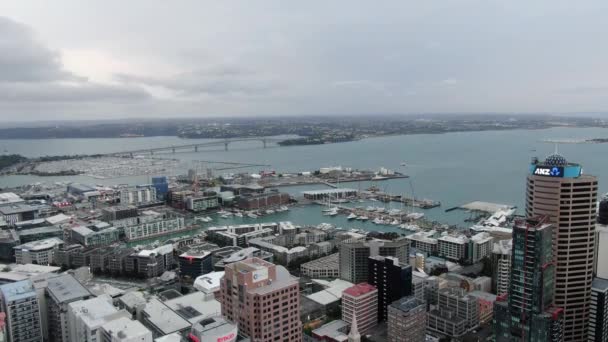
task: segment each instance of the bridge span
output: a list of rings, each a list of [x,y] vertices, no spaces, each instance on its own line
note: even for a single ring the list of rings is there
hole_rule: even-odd
[[[223,146],[226,151],[231,143],[253,141],[262,143],[263,148],[267,148],[268,144],[277,143],[285,139],[260,137],[261,138],[243,138],[227,139],[210,142],[189,144],[143,149],[129,150],[104,154],[110,156],[130,156],[146,154],[152,155],[156,153],[172,153],[190,151],[198,152],[199,148],[218,146]]]

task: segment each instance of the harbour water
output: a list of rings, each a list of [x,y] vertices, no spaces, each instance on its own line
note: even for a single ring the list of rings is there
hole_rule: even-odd
[[[193,160],[227,161],[271,165],[268,169],[284,172],[312,171],[322,167],[340,165],[345,167],[378,170],[381,166],[409,174],[410,178],[385,181],[375,183],[382,191],[413,195],[441,201],[442,207],[426,210],[417,210],[425,213],[427,218],[451,224],[464,224],[463,220],[470,215],[459,210],[446,213],[444,209],[477,200],[507,204],[522,207],[524,198],[524,181],[531,157],[544,157],[554,151],[554,145],[540,141],[548,139],[607,138],[608,130],[592,128],[555,128],[542,130],[494,131],[381,137],[336,144],[261,148],[261,142],[244,142],[231,144],[228,152],[218,148],[194,152],[154,155],[158,157],[176,158],[184,161],[184,169]],[[30,140],[0,140],[0,149],[29,156],[105,153],[131,149],[177,145],[211,140],[185,140],[174,137],[144,137],[140,138]],[[608,144],[563,144],[558,149],[568,160],[581,163],[585,172],[599,176],[601,194],[608,191],[608,158],[604,158],[608,150]],[[257,221],[292,221],[298,224],[315,224],[327,222],[346,228],[360,228],[368,230],[395,230],[394,227],[347,221],[345,216],[327,217],[321,215],[321,207],[307,206],[261,218]],[[73,181],[101,184],[146,183],[149,178],[136,176],[116,179],[94,179],[82,176],[59,177],[5,176],[0,178],[0,188],[40,182]],[[299,196],[301,191],[324,188],[320,185],[284,187],[283,191]],[[252,219],[232,218],[228,220],[217,219],[213,224],[247,223]],[[367,188],[370,182],[343,183],[340,187]],[[262,167],[236,170],[258,172]],[[400,203],[386,204],[399,209]],[[364,207],[370,203],[360,203]]]

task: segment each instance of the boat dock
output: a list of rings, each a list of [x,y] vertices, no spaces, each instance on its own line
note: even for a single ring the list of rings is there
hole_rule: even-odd
[[[374,198],[380,201],[385,202],[398,202],[403,203],[407,206],[420,208],[423,209],[429,209],[441,206],[441,202],[428,199],[419,199],[411,197],[405,197],[405,196],[379,192],[371,192],[367,198]]]

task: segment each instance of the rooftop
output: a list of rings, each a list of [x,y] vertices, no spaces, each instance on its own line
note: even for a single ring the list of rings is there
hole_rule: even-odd
[[[5,192],[7,193],[0,193],[0,205],[4,205],[5,204],[22,202],[23,200],[21,197],[14,193],[10,192]]]
[[[338,279],[333,280],[329,281],[318,279],[311,280],[316,283],[325,287],[325,289],[312,294],[305,296],[309,299],[322,305],[327,305],[339,301],[342,297],[343,291],[353,286],[354,284],[344,280]]]
[[[151,338],[152,334],[151,331],[138,321],[132,320],[128,318],[124,317],[119,318],[108,322],[101,327],[112,337],[111,340],[133,340],[139,337],[150,336]]]
[[[48,279],[48,283],[47,288],[48,292],[60,303],[68,302],[72,301],[76,299],[82,299],[83,297],[90,296],[90,292],[79,282],[72,276],[68,274],[62,274],[58,276]]]
[[[313,335],[321,337],[326,337],[336,341],[348,341],[348,336],[342,331],[347,329],[349,325],[345,322],[341,320],[334,320],[312,331]]]
[[[479,244],[494,240],[493,239],[493,238],[490,234],[485,232],[481,232],[472,236],[470,240],[474,242]]]
[[[236,331],[237,327],[222,317],[218,315],[219,316],[211,317],[207,318],[200,321],[193,326],[193,334],[195,331],[197,335],[202,341],[203,336],[206,339],[212,336],[225,336],[231,332]]]
[[[186,320],[172,310],[166,305],[156,298],[152,298],[147,303],[143,311],[144,315],[148,321],[164,334],[168,334],[188,328],[191,324]]]
[[[195,281],[193,286],[198,290],[208,294],[219,290],[220,286],[220,282],[226,272],[222,271],[220,272],[213,272],[197,277]]]
[[[437,240],[458,244],[466,244],[469,240],[466,236],[462,235],[455,236],[451,235],[443,235]]]
[[[52,226],[46,226],[28,229],[26,230],[19,231],[19,236],[25,236],[41,234],[55,232],[59,232],[63,230],[59,227],[54,226],[50,225]]]
[[[15,301],[27,298],[34,296],[35,298],[36,294],[33,284],[30,280],[24,280],[16,282],[5,284],[0,286],[0,291],[3,296],[5,301]]]
[[[425,304],[425,302],[420,300],[413,296],[407,296],[409,297],[404,297],[390,304],[390,306],[404,312],[409,312],[409,311],[422,305],[423,307]]]
[[[596,277],[596,278],[593,279],[592,284],[592,288],[595,289],[602,291],[608,291],[608,279],[605,279]]]
[[[512,239],[508,239],[510,240],[498,240],[500,241],[494,243],[493,246],[493,253],[497,254],[510,255],[512,251]]]
[[[27,251],[40,251],[50,249],[55,247],[64,243],[62,240],[56,237],[55,237],[29,242],[28,243],[13,247],[15,249]]]
[[[364,282],[364,283],[357,284],[351,287],[344,290],[344,294],[347,294],[351,296],[357,297],[377,290],[374,286]]]
[[[37,210],[35,207],[26,204],[18,203],[13,203],[8,205],[2,206],[0,206],[0,213],[7,215],[29,212]]]
[[[303,191],[302,194],[307,195],[316,195],[333,194],[337,194],[351,192],[357,192],[359,191],[355,189],[345,188],[338,188],[334,189],[329,189],[317,190]]]
[[[142,304],[146,304],[146,300],[144,297],[143,293],[139,291],[130,291],[125,294],[118,299],[121,302],[127,307],[130,308],[134,308],[138,305]]]
[[[86,300],[82,300],[74,302],[68,304],[72,311],[84,321],[88,326],[92,327],[99,326],[105,323],[108,316],[112,316],[120,311],[112,305],[112,298],[107,295],[101,295],[103,296],[93,298]]]
[[[183,341],[182,336],[178,333],[174,333],[172,334],[166,335],[158,338],[153,341],[155,342],[181,342]]]
[[[159,254],[163,255],[172,253],[173,251],[173,245],[169,244],[161,246],[151,250],[143,250],[138,253],[138,256],[149,256],[153,254]]]

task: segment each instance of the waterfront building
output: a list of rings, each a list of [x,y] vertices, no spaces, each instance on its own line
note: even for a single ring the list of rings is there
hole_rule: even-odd
[[[511,263],[512,239],[507,240],[501,240],[493,244],[492,257],[491,256],[492,270],[492,277],[493,281],[492,288],[495,294],[499,295],[508,293],[511,269]]]
[[[2,310],[6,315],[6,330],[9,341],[20,342],[38,342],[42,341],[42,335],[40,303],[32,281],[26,280],[0,285],[0,291]]]
[[[138,185],[140,186],[125,188],[120,190],[120,201],[121,205],[131,205],[140,206],[152,203],[157,202],[157,196],[155,187],[151,185]]]
[[[46,288],[46,296],[49,337],[49,342],[69,342],[68,315],[68,305],[73,302],[86,300],[94,296],[81,284],[72,275],[66,274],[62,274],[48,279],[48,284]]]
[[[562,309],[553,306],[554,294],[555,265],[553,261],[552,241],[553,227],[547,216],[538,216],[531,218],[517,220],[513,227],[513,244],[511,274],[508,294],[499,296],[494,307],[494,328],[497,342],[518,340],[533,341],[563,341],[563,318]],[[545,331],[539,331],[539,326],[547,327]]]
[[[102,220],[106,222],[120,221],[131,218],[135,218],[139,215],[138,212],[137,207],[133,206],[122,205],[120,206],[115,206],[104,208],[102,210]]]
[[[318,201],[322,201],[330,199],[332,200],[339,199],[343,199],[357,196],[359,192],[355,189],[341,188],[336,188],[334,189],[327,189],[319,190],[303,191],[302,193],[304,198],[311,200]]]
[[[364,335],[369,333],[371,329],[377,325],[378,319],[378,291],[374,286],[367,283],[360,283],[346,289],[342,295],[342,320],[350,325],[356,318],[358,331]]]
[[[462,235],[456,236],[449,235],[446,233],[439,238],[437,240],[438,255],[449,260],[456,261],[466,260],[465,259],[467,255],[467,248],[469,243],[469,239],[465,236]]]
[[[67,230],[69,237],[72,242],[80,244],[87,247],[91,247],[106,246],[119,241],[120,236],[120,232],[117,228],[108,226],[100,229],[93,225],[89,227],[83,226],[79,226],[73,227]]]
[[[388,342],[425,342],[427,319],[426,307],[425,302],[413,296],[410,296],[399,299],[388,306]]]
[[[102,330],[101,327],[108,322],[123,317],[130,318],[131,316],[127,311],[119,310],[113,306],[111,297],[107,295],[101,295],[101,296],[85,300],[76,301],[68,304],[68,325],[70,342],[97,342],[101,341]]]
[[[260,223],[258,224],[248,224],[208,228],[206,232],[208,237],[208,240],[216,243],[221,246],[230,246],[247,247],[251,239],[270,236],[277,233],[279,225],[276,223]]]
[[[263,209],[271,207],[277,207],[283,205],[289,204],[290,200],[289,194],[285,193],[281,193],[274,191],[258,194],[248,194],[239,196],[237,200],[237,207],[244,210],[254,210]]]
[[[209,192],[205,192],[187,197],[185,202],[186,204],[186,209],[195,213],[217,208],[219,205],[219,201],[217,193],[212,191],[207,191]]]
[[[590,317],[588,337],[588,342],[599,341],[608,341],[608,279],[594,278],[592,285],[591,302]]]
[[[152,185],[155,189],[157,199],[161,201],[164,201],[169,190],[169,185],[167,181],[167,177],[165,176],[155,176],[157,177],[152,177],[151,182],[152,180]]]
[[[594,259],[595,231],[595,223],[598,183],[596,177],[583,174],[581,165],[569,162],[559,154],[549,155],[544,161],[533,160],[530,166],[527,180],[526,203],[526,216],[531,217],[538,215],[546,215],[554,226],[553,233],[553,247],[555,270],[555,290],[554,305],[563,309],[564,329],[564,339],[568,341],[585,341],[588,329]]]
[[[5,206],[0,206],[0,215],[9,226],[14,226],[17,222],[24,221],[29,221],[38,218],[39,211],[36,207],[22,203],[18,203]]]
[[[400,263],[398,259],[394,257],[373,256],[368,258],[368,283],[376,288],[378,292],[378,321],[386,321],[388,318],[388,306],[395,301],[399,299],[412,294],[412,266]]]
[[[411,247],[416,249],[419,252],[431,254],[436,254],[438,251],[438,241],[435,237],[437,234],[437,232],[433,230],[427,231],[418,232],[405,237],[411,242]]]
[[[298,279],[290,275],[286,268],[256,258],[252,258],[226,265],[225,275],[221,283],[221,312],[229,321],[237,323],[242,334],[257,342],[270,342],[278,339],[282,341],[297,342],[302,341],[302,324],[300,318],[300,299]]]
[[[335,253],[324,257],[319,258],[306,263],[301,264],[300,269],[302,275],[314,279],[335,278],[339,278],[339,253]]]
[[[64,242],[58,238],[50,238],[44,240],[34,241],[14,247],[16,263],[21,264],[31,264],[48,265],[54,263],[54,255],[55,251],[63,246]]]
[[[147,329],[144,325],[137,321],[132,320],[128,318],[122,317],[108,322],[101,326],[101,340],[98,342],[153,342],[153,336],[150,330]]]
[[[123,227],[126,240],[137,240],[151,237],[164,235],[179,231],[186,229],[184,217],[168,212],[163,213],[151,210],[147,210],[142,212],[140,216],[136,218],[136,222],[132,225],[128,225]]]
[[[468,246],[469,257],[468,258],[470,262],[475,263],[479,262],[486,257],[490,257],[493,250],[493,242],[494,238],[490,234],[486,232],[481,232],[472,236],[469,241],[469,248]]]
[[[340,278],[353,283],[358,283],[368,281],[368,258],[371,256],[390,256],[398,258],[400,263],[407,263],[409,252],[409,240],[405,238],[400,238],[393,241],[373,239],[367,240],[363,240],[351,239],[343,241],[339,244],[339,258]]]

